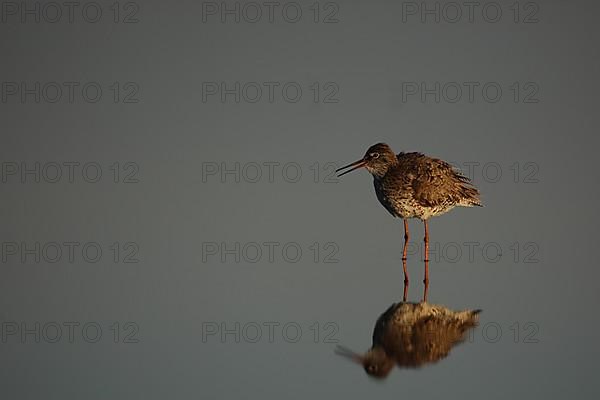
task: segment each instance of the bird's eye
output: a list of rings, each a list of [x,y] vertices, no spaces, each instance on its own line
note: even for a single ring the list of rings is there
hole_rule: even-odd
[[[379,153],[375,153],[377,152],[373,153],[370,154],[371,158],[377,159],[380,156]]]

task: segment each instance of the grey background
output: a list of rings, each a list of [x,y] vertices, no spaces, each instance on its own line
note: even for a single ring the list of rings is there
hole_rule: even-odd
[[[0,266],[0,318],[4,332],[9,324],[96,323],[103,328],[99,342],[89,344],[77,330],[72,344],[65,329],[57,343],[12,334],[0,343],[0,385],[5,398],[300,398],[431,397],[470,398],[596,398],[600,389],[594,378],[598,324],[597,212],[598,2],[538,2],[537,23],[514,22],[510,2],[500,2],[503,12],[499,23],[487,23],[478,12],[472,24],[465,15],[457,24],[411,16],[403,23],[402,2],[338,2],[337,23],[323,23],[325,2],[321,2],[320,22],[314,24],[309,2],[303,2],[300,22],[288,23],[276,11],[274,22],[221,22],[219,16],[203,16],[201,2],[139,2],[138,23],[114,23],[109,2],[100,1],[104,13],[98,23],[87,23],[76,11],[74,22],[39,23],[10,16],[0,24],[1,82],[97,82],[103,89],[102,99],[92,104],[79,97],[54,103],[12,96],[0,103],[2,126],[1,163],[98,162],[104,174],[98,183],[88,183],[79,176],[54,183],[10,176],[1,185],[1,243],[96,242],[104,252],[98,263],[63,257],[56,263],[10,255]],[[368,349],[375,319],[402,295],[402,225],[377,204],[369,174],[361,170],[335,183],[324,183],[329,161],[340,165],[361,157],[368,146],[382,140],[398,151],[416,150],[460,164],[478,162],[473,178],[483,195],[484,209],[459,209],[430,222],[432,244],[461,247],[462,256],[432,257],[429,301],[451,307],[484,309],[473,340],[455,349],[445,361],[419,370],[395,370],[385,382],[373,382],[361,369],[336,356],[325,334],[358,352]],[[494,104],[477,95],[473,102],[402,99],[402,82],[496,82],[503,87],[503,97]],[[303,88],[303,97],[294,104],[280,97],[253,103],[214,96],[203,101],[203,82],[296,82]],[[278,251],[271,263],[264,252],[258,262],[203,254],[203,243],[270,243],[296,243],[303,251],[297,263],[287,262]],[[295,162],[301,167],[302,177],[292,184],[279,167],[270,183],[265,171],[257,183],[241,178],[201,175],[208,163],[245,165]],[[252,334],[201,336],[208,323],[234,325],[262,325],[262,335],[256,344],[247,340]],[[113,262],[110,247],[114,243],[137,242],[139,263]],[[417,249],[410,255],[410,300],[420,300],[422,263]],[[109,88],[114,82],[138,84],[137,103],[114,102]],[[113,183],[111,164],[133,162],[138,166],[137,183]],[[538,84],[537,103],[514,102],[509,86],[516,82]],[[138,343],[114,343],[111,324],[136,323]],[[313,102],[313,82],[338,84],[337,103]],[[303,329],[297,344],[282,335],[281,328],[290,321]],[[486,243],[502,248],[502,255],[496,263],[481,255]],[[502,175],[496,182],[481,171],[486,162],[500,167]],[[329,241],[337,245],[336,263],[323,263]],[[421,243],[422,224],[411,220],[411,241]],[[525,163],[534,163],[536,182],[524,182]],[[472,260],[467,257],[465,242],[480,242]],[[263,323],[278,323],[272,343]],[[524,246],[533,243],[536,252],[526,263]],[[317,241],[321,251],[316,263],[309,246]],[[316,184],[311,166],[318,161],[320,174]],[[317,344],[310,326],[320,323]],[[513,164],[518,162],[521,174],[515,183]],[[524,339],[536,327],[532,344]],[[515,261],[514,242],[521,250]],[[514,323],[520,332],[515,344]]]

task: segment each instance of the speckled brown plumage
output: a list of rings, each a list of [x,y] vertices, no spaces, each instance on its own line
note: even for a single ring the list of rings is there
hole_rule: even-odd
[[[373,175],[375,191],[378,199],[385,208],[395,217],[427,219],[433,216],[444,213],[457,206],[480,206],[479,192],[471,183],[469,179],[456,170],[448,163],[440,159],[432,158],[416,152],[395,154],[387,144],[379,143],[370,147],[362,159],[339,170],[352,166],[356,168],[364,167]]]
[[[362,357],[340,346],[337,350],[338,354],[344,355],[362,364],[366,372],[374,377],[383,378],[387,376],[394,365],[403,368],[417,368],[429,363],[434,363],[448,356],[453,346],[464,341],[467,331],[477,325],[479,310],[454,311],[440,305],[433,305],[426,303],[409,303],[404,302],[393,304],[377,319],[373,334],[373,345]]]
[[[396,156],[397,161],[390,165],[383,176],[374,175],[374,185],[377,197],[383,206],[395,217],[427,219],[433,216],[442,214],[457,206],[480,206],[479,193],[470,183],[469,179],[458,172],[449,164],[442,160],[428,157],[420,153],[401,153]]]
[[[476,206],[481,206],[479,191],[474,187],[469,179],[456,170],[447,162],[415,152],[395,154],[386,143],[377,143],[368,149],[363,158],[337,170],[340,176],[359,168],[364,167],[371,173],[377,198],[390,214],[405,219],[405,241],[403,253],[405,284],[409,280],[405,262],[407,254],[408,230],[406,219],[413,218],[421,219],[425,226],[425,275],[424,282],[428,284],[428,234],[427,219],[445,213],[457,206],[471,207]]]

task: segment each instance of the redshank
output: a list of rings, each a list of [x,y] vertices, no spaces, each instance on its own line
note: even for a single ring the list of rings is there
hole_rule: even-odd
[[[446,357],[455,345],[465,340],[467,332],[478,324],[478,315],[481,310],[475,310],[453,311],[442,305],[434,305],[427,303],[411,303],[404,302],[393,304],[379,317],[375,325],[372,341],[372,347],[363,355],[358,354],[342,346],[336,347],[336,353],[362,365],[368,375],[378,378],[385,378],[394,366],[409,368],[417,368],[429,363],[434,363]]]
[[[412,218],[417,218],[423,221],[425,233],[424,238],[424,257],[425,265],[424,282],[427,288],[429,280],[429,244],[428,219],[447,212],[457,206],[469,207],[482,205],[479,198],[479,191],[474,187],[469,179],[456,170],[448,163],[440,159],[432,158],[417,152],[395,154],[391,148],[385,143],[377,143],[369,148],[363,157],[359,160],[336,170],[336,172],[344,171],[338,177],[362,167],[366,168],[373,176],[375,192],[379,201],[392,216],[402,218],[404,223],[404,230],[403,267],[405,284],[409,282],[406,264],[409,235],[407,219]]]

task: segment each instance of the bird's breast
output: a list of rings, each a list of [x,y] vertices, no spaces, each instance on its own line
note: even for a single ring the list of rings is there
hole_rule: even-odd
[[[374,186],[377,197],[379,201],[389,213],[396,217],[407,218],[415,217],[416,205],[411,195],[411,192],[402,186],[401,182],[387,180],[385,179],[374,179]]]

